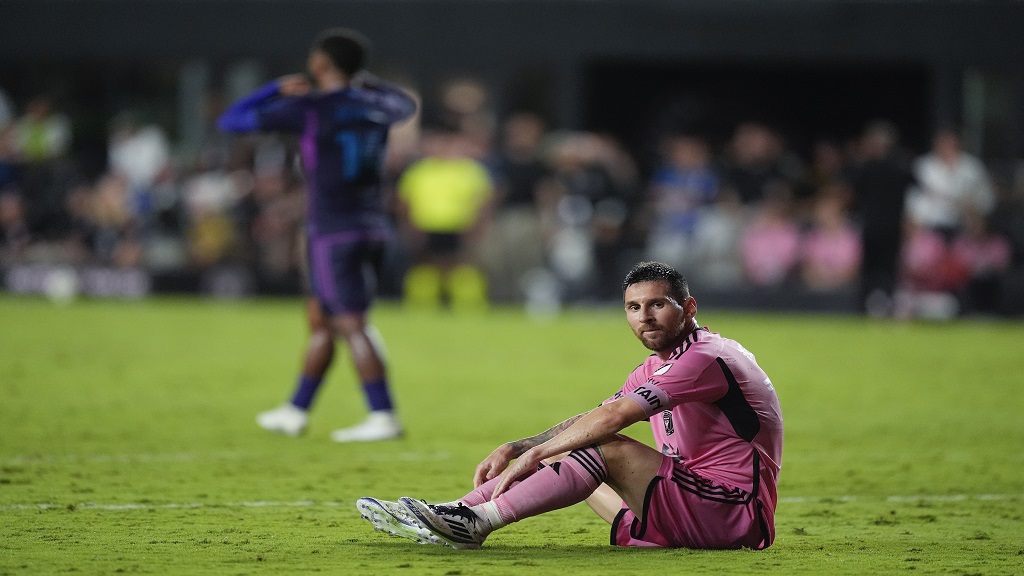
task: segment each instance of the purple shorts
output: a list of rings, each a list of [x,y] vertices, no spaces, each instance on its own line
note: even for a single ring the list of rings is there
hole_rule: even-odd
[[[376,293],[378,280],[383,262],[387,237],[387,232],[354,231],[312,236],[308,238],[308,256],[310,288],[327,314],[365,313],[369,308]]]
[[[771,542],[771,533],[765,521],[756,495],[703,478],[690,470],[686,464],[665,456],[657,474],[648,487],[642,511],[642,522],[631,509],[623,506],[611,526],[611,545],[704,549],[766,548]]]

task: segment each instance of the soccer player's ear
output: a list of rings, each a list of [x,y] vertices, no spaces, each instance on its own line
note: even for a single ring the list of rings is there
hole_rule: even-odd
[[[685,314],[689,319],[695,316],[697,308],[695,298],[691,296],[686,299],[684,303],[684,308]]]

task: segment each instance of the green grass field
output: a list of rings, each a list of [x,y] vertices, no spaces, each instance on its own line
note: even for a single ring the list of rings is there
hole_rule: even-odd
[[[454,498],[468,490],[473,466],[499,443],[531,434],[591,407],[613,393],[646,352],[632,337],[619,310],[574,311],[550,321],[534,321],[511,309],[480,316],[410,314],[384,304],[374,316],[389,345],[395,391],[410,433],[404,440],[368,445],[333,445],[327,434],[362,417],[364,410],[345,356],[327,382],[306,437],[290,440],[257,429],[253,415],[284,400],[291,387],[305,335],[301,304],[291,300],[226,303],[202,300],[82,301],[63,307],[38,299],[0,296],[0,574],[340,574],[375,575],[696,574],[1024,574],[1024,324],[967,320],[948,324],[882,323],[852,317],[755,314],[702,310],[699,321],[745,344],[771,376],[781,398],[787,426],[775,546],[763,552],[617,549],[608,546],[607,527],[583,505],[520,522],[493,535],[481,551],[458,552],[387,537],[360,519],[352,503],[360,496]],[[634,426],[632,435],[649,440],[648,430]]]

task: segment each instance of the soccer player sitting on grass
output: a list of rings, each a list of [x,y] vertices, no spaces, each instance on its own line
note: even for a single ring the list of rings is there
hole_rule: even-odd
[[[743,346],[696,323],[697,305],[680,273],[662,263],[646,262],[635,265],[623,282],[625,314],[636,337],[654,353],[628,376],[620,391],[593,410],[571,418],[535,436],[501,445],[476,467],[473,490],[457,501],[434,504],[403,496],[397,503],[362,497],[356,504],[362,515],[378,529],[419,542],[447,545],[457,549],[479,548],[491,532],[510,523],[584,501],[611,526],[612,545],[698,548],[702,549],[765,548],[773,543],[777,480],[781,464],[783,425],[778,397],[769,378]],[[618,433],[639,420],[649,420],[660,451]]]

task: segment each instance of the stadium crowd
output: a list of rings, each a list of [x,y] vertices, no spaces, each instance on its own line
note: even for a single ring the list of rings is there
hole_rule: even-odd
[[[739,122],[727,142],[714,142],[699,132],[681,130],[651,135],[657,155],[643,158],[608,134],[558,129],[531,112],[496,115],[486,90],[476,81],[450,82],[432,113],[394,129],[386,167],[399,237],[383,290],[419,306],[481,307],[490,302],[516,302],[542,313],[570,304],[617,300],[618,278],[638,259],[657,259],[684,271],[700,291],[787,291],[799,294],[846,294],[872,316],[949,318],[961,313],[1001,313],[1024,289],[1024,170],[998,175],[964,150],[956,130],[938,129],[930,150],[902,149],[896,126],[877,121],[849,141],[820,140],[803,156],[787,146],[786,135],[758,122]],[[14,103],[0,91],[0,265],[8,291],[48,290],[48,275],[33,276],[32,270],[78,270],[78,282],[97,271],[143,273],[159,289],[196,289],[219,295],[299,292],[302,262],[303,184],[295,167],[295,142],[270,134],[240,138],[218,133],[212,124],[218,110],[208,110],[209,132],[200,151],[183,158],[164,129],[130,110],[110,119],[106,170],[97,177],[83,177],[71,152],[73,122],[45,97]],[[425,238],[438,231],[462,240],[439,254]]]

